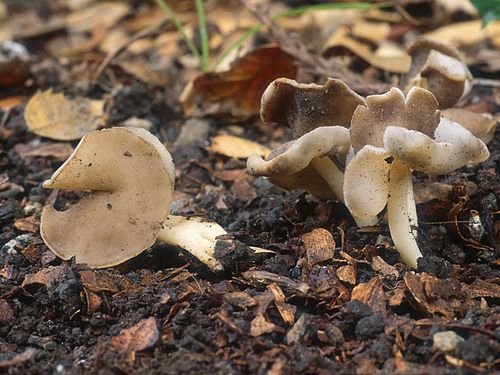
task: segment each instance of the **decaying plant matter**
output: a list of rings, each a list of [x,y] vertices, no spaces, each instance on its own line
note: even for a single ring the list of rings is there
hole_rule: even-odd
[[[226,234],[225,230],[217,224],[199,219],[169,215],[174,191],[175,168],[170,154],[157,138],[147,131],[139,128],[113,128],[88,133],[81,141],[73,153],[43,186],[49,189],[64,189],[78,191],[91,191],[76,204],[64,211],[57,211],[52,205],[44,208],[41,220],[41,235],[46,244],[55,254],[64,259],[75,258],[78,263],[86,263],[89,267],[102,268],[119,264],[137,255],[152,245],[157,239],[184,248],[213,270],[221,270],[222,266],[213,256],[217,237]]]
[[[421,253],[415,240],[418,226],[411,174],[412,170],[435,174],[447,173],[470,163],[476,163],[486,160],[490,153],[483,142],[464,127],[440,115],[438,102],[432,92],[419,87],[412,87],[406,97],[401,90],[394,88],[385,94],[369,96],[365,101],[340,81],[330,80],[323,86],[299,84],[289,80],[277,80],[271,84],[263,96],[261,115],[264,122],[286,123],[292,130],[297,139],[279,147],[272,152],[267,161],[256,155],[249,157],[247,165],[250,174],[266,176],[276,185],[289,189],[302,188],[321,198],[336,198],[345,203],[359,226],[374,225],[378,220],[377,216],[387,205],[389,226],[394,243],[404,262],[414,268]],[[476,129],[476,136],[491,134],[491,125]],[[352,147],[346,163],[346,148]]]

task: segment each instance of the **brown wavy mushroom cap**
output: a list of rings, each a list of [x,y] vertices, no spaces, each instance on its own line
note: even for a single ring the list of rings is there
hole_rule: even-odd
[[[349,129],[353,112],[358,105],[365,105],[365,99],[354,92],[342,81],[329,78],[323,85],[299,83],[291,79],[280,78],[271,83],[265,91],[261,100],[261,118],[264,123],[277,123],[286,125],[291,128],[295,139],[319,127],[330,126],[341,126]]]
[[[440,108],[451,108],[469,93],[472,85],[472,76],[460,53],[456,48],[449,44],[442,43],[425,37],[420,37],[409,48],[409,52],[412,58],[412,62],[409,73],[402,75],[402,85],[407,93],[412,87],[417,86],[424,88],[432,92],[438,101]]]

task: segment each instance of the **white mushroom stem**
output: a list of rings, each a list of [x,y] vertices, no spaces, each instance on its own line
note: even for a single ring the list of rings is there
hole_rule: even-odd
[[[345,203],[343,191],[344,179],[344,174],[332,160],[328,157],[319,157],[321,158],[316,158],[311,161],[311,165],[321,176],[339,200],[340,202]],[[352,214],[353,217],[358,227],[375,226],[378,222],[378,218],[376,215],[372,217],[359,217]]]
[[[193,218],[171,215],[170,214],[164,222],[163,226],[158,235],[157,239],[168,244],[180,247],[186,250],[202,262],[215,271],[219,271],[223,269],[222,265],[213,257],[217,241],[217,237],[228,234],[218,223],[204,221],[200,218],[192,217]]]
[[[392,164],[390,169],[389,192],[387,201],[388,223],[392,239],[403,261],[409,266],[413,268],[417,268],[417,259],[422,256],[416,241],[418,223],[413,188],[411,169],[396,159]]]

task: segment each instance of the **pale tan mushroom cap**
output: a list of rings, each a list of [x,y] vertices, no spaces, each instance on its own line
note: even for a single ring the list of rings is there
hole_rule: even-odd
[[[393,88],[385,94],[368,96],[366,100],[367,107],[362,106],[358,106],[353,115],[350,130],[350,140],[355,152],[359,152],[364,145],[371,145],[383,148],[384,144],[383,140],[385,129],[390,126],[396,126],[420,132],[432,137],[439,123],[439,111],[437,110],[438,104],[431,92],[421,88],[415,87],[410,90],[405,99],[405,97],[401,90]]]
[[[41,235],[46,244],[55,254],[64,259],[75,257],[78,263],[85,263],[91,267],[106,267],[116,265],[135,256],[153,244],[169,212],[173,194],[175,170],[171,156],[158,139],[144,129],[134,128],[112,128],[104,130],[91,132],[82,139],[73,153],[43,186],[50,189],[91,190],[76,204],[61,213],[49,205],[43,211],[41,221]]]
[[[349,147],[349,130],[339,126],[329,126],[315,129],[296,140],[281,146],[273,151],[267,161],[257,154],[251,155],[247,161],[247,169],[250,174],[257,176],[266,176],[273,183],[288,190],[302,188],[321,198],[332,199],[336,197],[328,185],[311,163],[315,159],[324,157],[326,162],[333,164],[329,156],[336,154],[346,154]]]
[[[472,133],[458,124],[451,121],[445,118],[442,118],[433,139],[421,133],[411,130],[395,127],[388,127],[384,136],[384,142],[386,150],[393,156],[404,163],[412,169],[430,174],[441,174],[448,173],[465,165],[471,163],[475,164],[486,160],[489,156],[489,152],[486,146],[480,139],[475,137]]]
[[[263,122],[285,124],[291,128],[295,137],[299,137],[319,127],[328,126],[341,126],[349,128],[352,115],[357,106],[365,104],[364,98],[352,91],[343,81],[329,78],[323,85],[298,83],[296,81],[284,78],[279,78],[271,83],[263,94],[261,102],[261,117]]]
[[[482,114],[459,108],[451,108],[441,111],[441,115],[446,118],[461,125],[472,133],[476,137],[482,140],[486,144],[490,142],[493,137],[496,130],[497,122],[490,114]]]
[[[432,92],[438,101],[441,108],[448,108],[453,106],[461,99],[468,95],[472,86],[472,75],[457,49],[451,45],[446,44],[425,38],[420,38],[409,49],[412,59],[412,64],[409,73],[402,77],[402,84],[408,91],[412,86],[417,86],[425,88]]]

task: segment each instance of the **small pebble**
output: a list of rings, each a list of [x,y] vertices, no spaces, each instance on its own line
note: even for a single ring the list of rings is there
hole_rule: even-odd
[[[433,347],[436,349],[447,352],[451,352],[455,350],[458,344],[465,341],[464,339],[453,331],[441,331],[443,332],[438,332],[434,334],[433,339]]]

